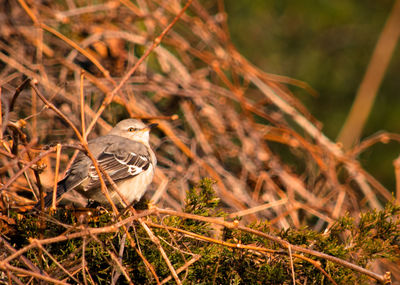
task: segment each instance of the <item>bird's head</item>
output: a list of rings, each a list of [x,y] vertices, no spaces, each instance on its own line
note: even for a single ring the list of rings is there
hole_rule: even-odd
[[[156,127],[159,124],[154,124],[146,125],[142,122],[138,120],[134,119],[127,119],[121,121],[111,130],[109,134],[112,135],[116,135],[120,136],[125,137],[134,141],[138,141],[143,143],[147,145],[149,144],[149,134],[152,128]]]

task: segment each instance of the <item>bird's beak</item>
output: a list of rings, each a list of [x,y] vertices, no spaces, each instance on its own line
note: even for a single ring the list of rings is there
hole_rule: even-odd
[[[151,130],[159,125],[156,123],[154,123],[149,125],[146,127],[150,130]]]

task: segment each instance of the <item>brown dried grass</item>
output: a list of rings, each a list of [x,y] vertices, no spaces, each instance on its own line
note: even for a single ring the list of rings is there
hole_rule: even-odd
[[[235,48],[230,41],[226,21],[227,16],[220,2],[212,13],[195,0],[191,4],[187,13],[179,14],[186,2],[153,0],[132,2],[122,0],[78,7],[71,1],[59,2],[21,1],[3,5],[1,14],[7,22],[0,29],[0,78],[2,110],[2,143],[0,151],[1,209],[27,209],[38,201],[41,189],[52,189],[57,177],[61,179],[71,162],[71,151],[66,151],[71,144],[77,145],[77,135],[69,125],[38,98],[37,93],[22,82],[25,77],[35,81],[40,92],[81,131],[81,142],[105,133],[120,119],[135,117],[159,123],[159,129],[150,137],[159,162],[154,181],[147,196],[161,208],[181,209],[187,189],[204,177],[210,177],[216,181],[215,188],[225,209],[232,217],[241,216],[245,222],[268,218],[275,227],[299,227],[307,225],[319,230],[326,228],[345,212],[357,216],[360,209],[381,208],[393,195],[361,166],[357,159],[359,152],[374,143],[400,139],[398,134],[380,134],[345,152],[321,132],[320,126],[288,89],[286,84],[295,84],[312,91],[305,83],[267,74],[248,62]],[[62,151],[58,157],[55,147],[45,148],[57,143],[62,143]],[[57,157],[60,159],[60,174],[55,171]],[[80,121],[84,109],[85,127]],[[81,91],[84,95],[83,105],[80,97]]]

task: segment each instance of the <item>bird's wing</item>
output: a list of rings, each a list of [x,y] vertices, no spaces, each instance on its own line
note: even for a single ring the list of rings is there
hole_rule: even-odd
[[[148,169],[151,163],[153,162],[146,147],[141,143],[130,140],[126,138],[108,135],[89,141],[89,147],[92,153],[97,159],[98,164],[104,169],[115,182],[137,175]],[[67,173],[65,178],[57,183],[57,199],[67,192],[77,187],[85,192],[94,188],[100,187],[100,180],[91,159],[83,153],[79,153],[75,161]],[[51,195],[46,195],[45,202],[46,207],[50,206],[52,201]],[[108,184],[107,180],[104,181]],[[39,203],[35,206],[38,207]]]
[[[125,139],[108,146],[98,155],[97,160],[98,163],[115,182],[136,176],[149,168],[151,161],[150,156],[146,148],[143,144]],[[100,186],[100,182],[98,174],[93,164],[89,166],[88,176],[89,178],[88,184],[83,188],[86,190],[92,189]]]

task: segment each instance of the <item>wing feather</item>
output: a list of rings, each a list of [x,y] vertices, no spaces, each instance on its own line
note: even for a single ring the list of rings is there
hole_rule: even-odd
[[[97,160],[99,164],[110,176],[115,182],[128,178],[131,178],[138,175],[149,168],[151,161],[149,154],[138,153],[131,151],[126,151],[122,149],[118,149],[117,151],[113,151],[106,149],[98,156]],[[93,164],[90,164],[88,175],[89,173],[90,180],[88,184],[85,188],[88,190],[95,187],[99,187],[100,183],[98,175]]]

